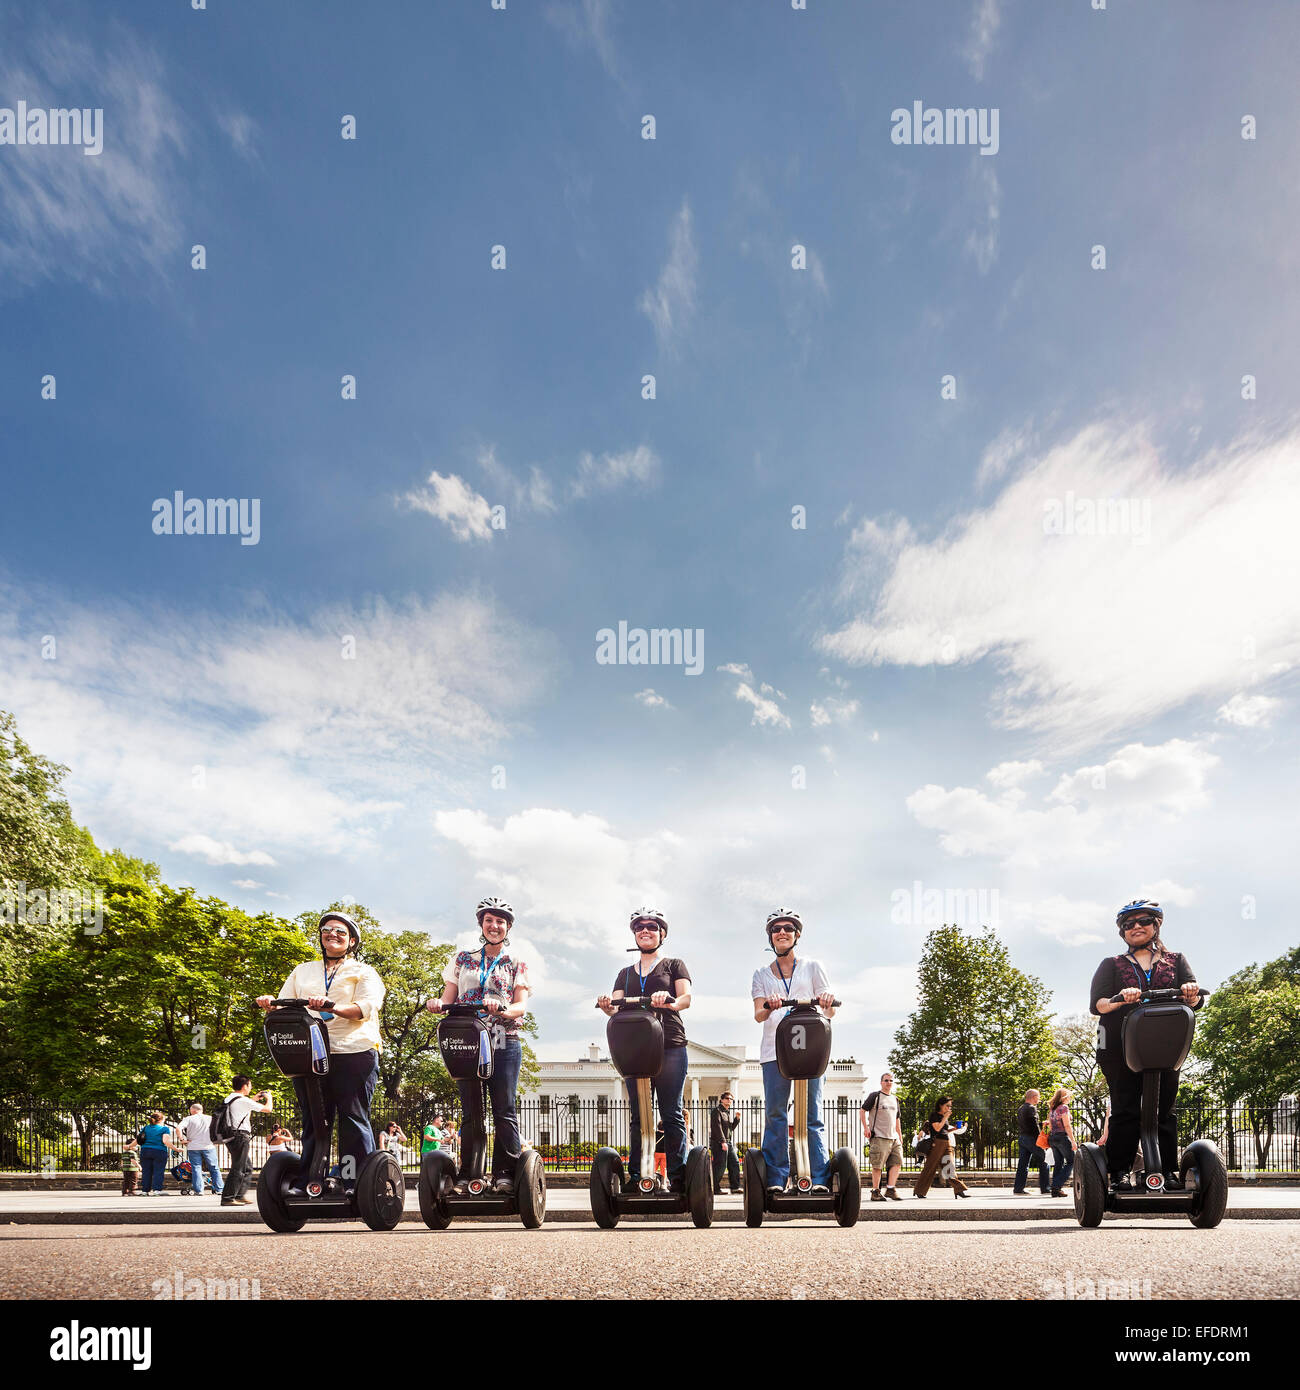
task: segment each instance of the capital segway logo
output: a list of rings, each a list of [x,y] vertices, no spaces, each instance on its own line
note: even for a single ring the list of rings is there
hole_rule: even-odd
[[[451,1054],[463,1054],[477,1056],[479,1051],[478,1041],[458,1036],[453,1036],[442,1039],[441,1046],[444,1052]]]

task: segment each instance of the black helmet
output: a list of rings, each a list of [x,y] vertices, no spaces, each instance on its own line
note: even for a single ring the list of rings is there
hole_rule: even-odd
[[[630,928],[635,931],[638,922],[644,920],[653,922],[658,926],[661,944],[668,934],[668,925],[664,916],[657,908],[647,907],[633,912],[629,921]]]
[[[332,920],[340,922],[348,929],[350,939],[348,953],[360,957],[361,944],[362,938],[359,926],[351,917],[344,913],[337,911],[327,911],[320,918],[318,922],[318,943],[320,939],[320,933],[326,923]],[[322,943],[322,956],[325,950]]]

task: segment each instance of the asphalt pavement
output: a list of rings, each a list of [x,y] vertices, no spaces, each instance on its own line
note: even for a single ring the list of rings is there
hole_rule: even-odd
[[[732,1222],[697,1231],[689,1222],[622,1224],[612,1232],[577,1222],[527,1232],[517,1223],[464,1222],[439,1233],[409,1222],[388,1233],[372,1233],[358,1223],[319,1223],[292,1235],[274,1235],[245,1222],[224,1231],[209,1225],[8,1225],[0,1233],[0,1294],[6,1299],[48,1298],[149,1299],[161,1297],[279,1299],[338,1297],[400,1299],[754,1299],[769,1299],[1080,1300],[1295,1299],[1300,1296],[1300,1220],[1226,1221],[1215,1230],[1199,1231],[1183,1220],[1130,1220],[1085,1231],[1072,1221],[865,1221],[845,1230],[828,1221],[800,1221],[754,1231]]]

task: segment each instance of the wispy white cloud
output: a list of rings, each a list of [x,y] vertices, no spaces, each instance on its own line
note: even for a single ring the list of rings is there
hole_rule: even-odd
[[[603,68],[611,78],[618,79],[617,56],[610,30],[611,10],[609,0],[553,0],[544,11],[546,20],[562,32],[574,48],[590,47],[596,54]]]
[[[973,166],[969,175],[970,189],[966,204],[970,211],[969,223],[963,251],[975,262],[980,274],[987,274],[997,259],[1000,227],[1000,184],[991,161],[981,160]]]
[[[976,0],[971,22],[963,52],[963,58],[972,74],[978,80],[982,80],[985,74],[987,62],[993,47],[1002,19],[999,0]]]
[[[0,190],[0,283],[26,288],[48,279],[73,278],[107,293],[124,271],[160,270],[177,261],[182,245],[178,199],[187,144],[181,111],[168,92],[167,76],[157,55],[134,41],[118,39],[101,47],[65,34],[38,33],[24,49],[9,48],[0,61],[0,90],[12,101],[21,98],[31,107],[103,107],[103,153],[89,159],[77,147],[64,145],[6,147]]]
[[[661,466],[657,453],[643,445],[619,453],[596,456],[587,452],[580,456],[577,471],[569,486],[570,495],[575,499],[582,499],[598,493],[607,492],[629,484],[640,487],[652,486],[660,478]]]
[[[694,243],[692,213],[688,202],[684,200],[670,227],[669,238],[669,254],[655,286],[644,291],[639,302],[639,308],[650,320],[661,350],[671,350],[678,344],[694,313],[696,303],[698,256]]]
[[[234,110],[219,111],[216,118],[219,126],[226,135],[237,153],[251,162],[257,162],[259,158],[257,143],[260,132],[256,121],[245,112]]]
[[[633,698],[643,705],[648,708],[663,708],[670,709],[674,708],[668,700],[650,687],[635,693]]]
[[[832,697],[819,702],[813,702],[810,707],[812,727],[821,727],[837,723],[846,723],[858,713],[860,707],[858,699],[842,700]]]
[[[1218,709],[1216,717],[1221,721],[1243,728],[1267,727],[1283,703],[1277,698],[1260,695],[1249,695],[1240,691]]]
[[[190,834],[168,844],[168,848],[172,851],[183,855],[201,858],[210,865],[230,865],[234,866],[251,865],[274,866],[276,862],[270,854],[261,850],[241,851],[229,842],[218,841],[207,835]]]
[[[934,541],[921,540],[906,521],[867,521],[855,528],[848,550],[841,601],[866,610],[820,640],[820,649],[854,665],[948,665],[994,658],[1005,676],[992,705],[996,723],[1038,731],[1063,751],[1137,727],[1191,700],[1223,700],[1259,671],[1262,678],[1300,662],[1300,553],[1292,542],[1292,518],[1300,513],[1300,432],[1273,439],[1248,438],[1180,470],[1167,466],[1144,432],[1097,425],[1030,461],[991,504],[959,517]],[[1150,511],[1147,541],[1118,529],[1106,534],[1056,534],[1044,522],[1050,508],[1075,499],[1131,499]]]

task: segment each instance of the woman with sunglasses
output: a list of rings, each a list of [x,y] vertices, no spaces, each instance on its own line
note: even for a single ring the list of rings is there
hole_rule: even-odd
[[[661,958],[659,951],[668,933],[666,918],[655,908],[646,908],[632,913],[630,923],[638,960],[619,971],[610,994],[600,996],[596,1005],[611,1018],[618,1010],[618,1002],[626,997],[650,997],[664,1032],[664,1062],[652,1085],[663,1127],[666,1168],[670,1192],[684,1192],[687,1137],[682,1103],[687,1067],[686,1031],[680,1016],[690,1005],[692,979],[684,962],[676,958]],[[642,1138],[635,1080],[625,1082],[630,1103],[628,1180],[625,1190],[633,1190],[640,1178]]]
[[[835,1016],[835,1002],[826,971],[819,960],[795,956],[795,947],[803,932],[800,916],[790,909],[778,908],[767,917],[766,932],[775,960],[753,972],[751,987],[755,1021],[763,1024],[760,1057],[765,1099],[766,1121],[762,1150],[766,1166],[769,1193],[785,1192],[790,1168],[788,1113],[792,1082],[781,1074],[776,1058],[776,1032],[785,1001],[792,999],[816,999],[826,1017]],[[829,1162],[820,1105],[823,1077],[808,1080],[808,1136],[813,1195],[828,1195]]]
[[[1126,950],[1102,961],[1094,975],[1090,990],[1091,1012],[1099,1016],[1096,1057],[1109,1086],[1111,1112],[1105,1145],[1107,1166],[1114,1189],[1124,1191],[1131,1187],[1129,1172],[1140,1135],[1143,1074],[1129,1070],[1122,1051],[1122,1025],[1147,989],[1180,988],[1185,1003],[1197,1010],[1201,1003],[1196,977],[1183,954],[1169,951],[1160,938],[1164,912],[1156,901],[1137,900],[1120,909],[1115,920]],[[1160,1072],[1158,1123],[1160,1159],[1167,1188],[1180,1188],[1176,1118],[1173,1113],[1179,1082],[1180,1071],[1172,1069]],[[1114,995],[1122,995],[1123,1003],[1110,1003]]]

